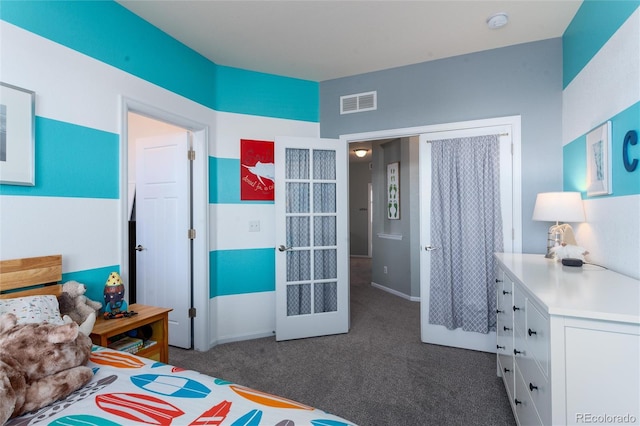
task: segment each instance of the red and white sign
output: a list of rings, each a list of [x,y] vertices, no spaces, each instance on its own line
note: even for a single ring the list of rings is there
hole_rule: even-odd
[[[241,168],[240,172],[241,180],[240,186],[241,200],[274,200],[274,177],[275,173],[274,160],[274,142],[270,141],[262,141],[241,139],[240,154],[240,160]]]

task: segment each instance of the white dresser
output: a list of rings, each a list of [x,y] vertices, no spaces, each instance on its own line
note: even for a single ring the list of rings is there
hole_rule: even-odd
[[[640,424],[640,281],[596,266],[568,267],[538,254],[497,253],[498,269],[496,273],[497,305],[497,361],[498,375],[502,377],[517,422],[521,425],[622,424]]]

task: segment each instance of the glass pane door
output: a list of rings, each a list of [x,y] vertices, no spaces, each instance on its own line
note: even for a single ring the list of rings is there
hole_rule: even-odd
[[[275,208],[276,212],[276,305],[276,339],[283,340],[348,332],[349,299],[347,205],[347,146],[339,140],[302,138],[276,138]]]
[[[286,260],[287,269],[286,274],[287,316],[305,315],[337,311],[337,281],[336,218],[336,151],[311,149],[286,148],[286,157],[285,188],[286,192],[286,241],[287,245]]]

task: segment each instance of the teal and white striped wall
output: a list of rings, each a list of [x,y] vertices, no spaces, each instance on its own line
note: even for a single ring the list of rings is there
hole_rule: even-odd
[[[565,191],[579,191],[583,193],[587,217],[587,222],[577,227],[577,241],[590,252],[590,259],[625,274],[640,278],[640,267],[637,261],[640,256],[640,228],[636,219],[640,216],[640,168],[630,174],[624,167],[622,153],[623,138],[629,130],[640,131],[640,0],[617,1],[585,0],[563,37],[563,186]],[[606,121],[612,121],[612,194],[604,196],[586,197],[586,134]],[[640,159],[640,144],[629,149],[630,156]]]
[[[63,253],[63,280],[75,279],[88,284],[88,297],[101,301],[102,288],[110,271],[120,271],[121,249],[121,207],[120,180],[122,96],[168,111],[179,110],[192,120],[209,126],[209,210],[210,282],[204,284],[210,288],[210,342],[271,333],[273,329],[274,291],[274,203],[241,202],[239,194],[240,156],[240,138],[271,140],[278,136],[318,136],[318,83],[221,66],[208,60],[131,13],[115,2],[3,2],[0,12],[0,31],[3,41],[0,64],[1,81],[36,91],[36,187],[0,186],[1,236],[0,259]],[[261,232],[248,233],[248,220],[260,220]]]

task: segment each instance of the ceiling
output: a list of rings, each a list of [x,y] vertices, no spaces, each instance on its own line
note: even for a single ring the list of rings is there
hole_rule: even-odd
[[[505,1],[463,0],[374,1],[301,0],[293,1],[265,0],[254,1],[182,0],[117,0],[120,4],[217,64],[249,70],[321,82],[327,80],[528,42],[561,37],[583,0],[511,0]],[[486,26],[487,17],[498,12],[506,12],[510,22],[502,29],[492,30]]]

